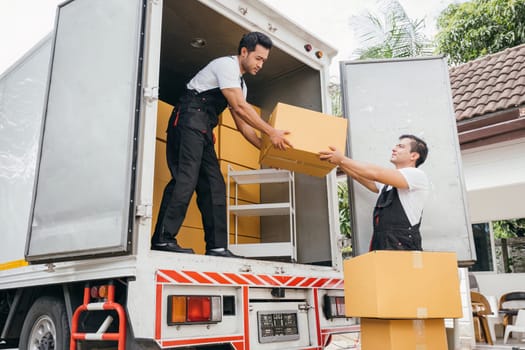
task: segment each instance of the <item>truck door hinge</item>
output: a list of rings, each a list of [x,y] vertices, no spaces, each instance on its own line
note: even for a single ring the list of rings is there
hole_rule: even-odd
[[[308,310],[313,308],[313,306],[312,306],[307,303],[303,304],[299,304],[298,306],[298,309],[302,311],[308,311]]]
[[[145,86],[143,90],[143,95],[146,102],[150,103],[154,102],[158,100],[158,90],[159,90],[158,86],[150,87]]]
[[[135,212],[136,217],[140,217],[145,219],[153,217],[152,216],[152,204],[140,204],[136,206],[136,214]]]

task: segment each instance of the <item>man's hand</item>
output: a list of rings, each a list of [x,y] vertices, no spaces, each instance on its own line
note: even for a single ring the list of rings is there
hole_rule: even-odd
[[[325,151],[321,151],[319,152],[320,158],[321,160],[325,160],[333,164],[340,165],[345,158],[344,155],[333,146],[329,146],[329,150]]]
[[[285,135],[287,135],[291,133],[288,131],[283,130],[273,129],[271,133],[268,135],[274,147],[280,150],[285,150],[288,148],[293,148],[292,144],[285,138]]]

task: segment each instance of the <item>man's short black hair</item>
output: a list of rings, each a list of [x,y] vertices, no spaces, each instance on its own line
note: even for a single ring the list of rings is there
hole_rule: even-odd
[[[272,48],[273,44],[271,39],[266,35],[262,33],[258,32],[251,32],[246,34],[241,38],[238,49],[238,54],[240,54],[242,47],[246,47],[249,52],[255,51],[256,45],[260,45],[269,50]]]
[[[400,140],[404,138],[407,138],[411,140],[411,152],[415,152],[419,154],[419,157],[416,162],[416,167],[424,163],[427,157],[428,153],[428,148],[426,142],[424,141],[420,138],[414,135],[408,134],[404,134],[399,137],[399,141]]]

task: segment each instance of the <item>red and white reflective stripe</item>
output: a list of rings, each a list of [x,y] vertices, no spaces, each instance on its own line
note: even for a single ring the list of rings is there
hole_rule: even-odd
[[[236,273],[203,272],[182,270],[183,271],[169,270],[158,270],[156,277],[156,282],[163,284],[213,285],[248,286],[275,287],[310,288],[338,289],[342,289],[344,285],[343,279],[339,278],[328,278],[312,277],[258,274]]]
[[[170,347],[186,345],[195,345],[195,346],[199,345],[214,344],[224,342],[224,343],[231,342],[242,342],[243,338],[241,335],[236,336],[211,337],[207,338],[196,338],[198,339],[192,338],[184,339],[168,340],[164,340],[159,343],[163,347]]]

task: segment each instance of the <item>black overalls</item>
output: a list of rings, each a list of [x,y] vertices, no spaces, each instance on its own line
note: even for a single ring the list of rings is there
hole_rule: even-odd
[[[400,201],[397,188],[393,187],[389,190],[387,184],[383,188],[374,208],[373,223],[374,230],[370,246],[370,251],[375,250],[422,250],[421,237],[419,229],[420,222],[413,226],[410,223]]]
[[[226,199],[226,191],[218,160],[215,152],[212,130],[218,123],[218,115],[227,107],[227,102],[220,89],[216,88],[199,93],[189,90],[180,98],[179,103],[174,109],[170,118],[167,131],[167,144],[166,153],[167,161],[172,177],[171,181],[165,187],[155,232],[152,238],[152,244],[173,241],[173,236],[177,234],[184,220],[193,192],[197,192],[197,203],[202,216],[202,220],[205,234],[206,250],[217,248],[226,248],[227,244]]]

